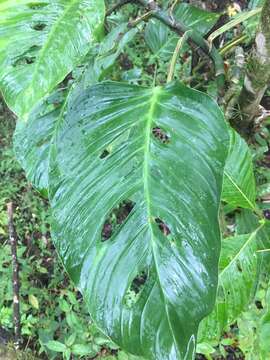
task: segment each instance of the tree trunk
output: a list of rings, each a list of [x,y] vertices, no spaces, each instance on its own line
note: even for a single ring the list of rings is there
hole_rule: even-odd
[[[231,121],[232,126],[243,136],[247,139],[252,135],[256,126],[263,120],[265,111],[263,107],[260,104],[263,96],[270,82],[270,0],[266,0],[262,9],[260,25],[256,35],[255,44],[247,63],[247,67],[243,87],[239,96],[238,103],[238,108],[236,111],[235,115]]]

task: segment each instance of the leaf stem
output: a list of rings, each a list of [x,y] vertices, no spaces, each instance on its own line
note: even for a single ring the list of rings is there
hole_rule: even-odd
[[[248,36],[246,35],[240,35],[240,36],[225,44],[219,51],[220,54],[223,55],[227,53],[233,49],[236,46],[248,39]]]
[[[258,253],[269,252],[270,252],[270,249],[262,249],[260,250],[255,251]]]
[[[180,37],[175,48],[170,64],[167,79],[167,83],[172,81],[174,76],[175,69],[177,58],[183,46],[188,34],[191,31],[189,30],[187,31],[186,31],[182,37]]]
[[[145,21],[152,15],[152,11],[150,11],[152,10],[148,11],[139,17],[136,18],[136,19],[129,21],[128,26],[128,28],[131,28],[137,26],[141,21]]]

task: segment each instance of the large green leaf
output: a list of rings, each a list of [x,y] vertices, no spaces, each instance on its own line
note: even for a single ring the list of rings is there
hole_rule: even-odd
[[[256,205],[255,201],[256,197],[256,191],[255,180],[253,170],[252,157],[249,149],[244,139],[240,137],[241,136],[232,129],[230,132],[230,148],[224,172],[224,181],[222,195],[222,199],[228,203],[236,207],[255,209]]]
[[[14,148],[16,156],[26,173],[28,180],[42,193],[46,195],[48,187],[48,170],[50,147],[55,127],[61,120],[66,110],[69,98],[74,97],[88,86],[96,83],[102,79],[116,60],[120,53],[128,42],[136,35],[137,29],[132,29],[126,32],[127,28],[127,24],[122,24],[117,27],[103,39],[97,54],[93,54],[82,68],[75,69],[72,75],[75,80],[69,90],[57,90],[50,96],[35,107],[28,116],[27,121],[20,119],[17,121],[16,130],[14,136]],[[78,71],[79,75],[74,73]]]
[[[104,0],[72,0],[68,1],[62,0],[3,0],[0,4],[0,88],[9,107],[20,117],[25,117],[36,103],[50,93],[57,84],[62,81],[87,52],[92,45],[94,38],[100,30],[104,15]]]
[[[176,34],[171,32],[166,25],[155,19],[151,19],[148,23],[145,30],[145,40],[148,46],[152,52],[156,57],[161,57],[165,59],[171,56],[174,50],[176,45],[179,38]],[[201,35],[205,35],[213,26],[216,22],[219,16],[218,14],[208,12],[198,8],[184,3],[182,3],[175,7],[174,16],[177,20],[179,20],[185,25],[194,30],[198,31]]]
[[[150,89],[132,85],[106,82],[89,88],[70,103],[64,120],[58,126],[50,161],[50,199],[53,211],[52,232],[56,247],[70,276],[84,295],[91,315],[98,326],[118,344],[129,352],[152,360],[181,359],[192,359],[195,348],[195,339],[199,322],[212,310],[216,294],[220,240],[218,214],[223,174],[228,142],[228,131],[221,112],[215,103],[206,95],[177,83]]]
[[[200,323],[199,341],[213,339],[219,340],[220,336],[227,326],[233,323],[237,318],[247,307],[254,296],[257,283],[257,277],[258,261],[256,253],[257,247],[256,237],[258,229],[250,234],[246,235],[240,235],[224,239],[223,238],[220,262],[219,269],[220,267],[218,293],[215,307],[213,312]]]

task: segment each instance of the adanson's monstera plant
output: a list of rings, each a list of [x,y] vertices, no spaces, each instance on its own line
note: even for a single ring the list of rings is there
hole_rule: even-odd
[[[199,342],[219,336],[226,325],[233,322],[250,300],[256,279],[259,260],[254,254],[258,245],[254,239],[261,228],[250,233],[221,241],[218,216],[221,198],[229,204],[256,211],[254,178],[250,153],[244,140],[228,126],[217,104],[207,95],[184,85],[179,81],[169,81],[167,85],[149,87],[110,81],[110,70],[124,47],[139,31],[145,31],[145,40],[156,57],[169,57],[178,42],[180,31],[185,32],[188,44],[199,45],[213,60],[219,85],[224,79],[219,55],[213,46],[208,48],[202,36],[208,32],[218,18],[214,15],[185,4],[177,5],[174,11],[181,28],[172,33],[167,24],[172,19],[153,2],[134,0],[134,6],[142,5],[149,8],[155,16],[143,29],[140,24],[117,23],[106,36],[103,26],[105,15],[104,0],[1,0],[0,5],[0,87],[5,101],[18,118],[14,141],[15,152],[29,179],[44,196],[48,196],[52,210],[51,230],[55,246],[68,274],[82,293],[94,322],[124,350],[145,359],[168,360],[193,359],[199,334]],[[112,215],[124,208],[127,215],[109,234],[104,234],[104,228]],[[157,32],[163,32],[163,37],[156,38]]]

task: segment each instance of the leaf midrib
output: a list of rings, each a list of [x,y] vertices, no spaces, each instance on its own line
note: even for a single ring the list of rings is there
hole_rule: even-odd
[[[163,291],[162,285],[159,276],[159,269],[158,262],[156,256],[154,236],[152,224],[153,224],[154,218],[151,211],[151,201],[149,187],[149,174],[150,152],[151,138],[152,130],[155,108],[158,103],[159,96],[162,91],[162,87],[155,87],[152,91],[152,96],[150,99],[150,107],[146,117],[147,124],[146,125],[146,131],[144,156],[143,171],[143,178],[144,192],[146,205],[147,215],[147,219],[150,230],[151,236],[150,238],[152,251],[159,285],[164,300],[164,304],[169,327],[177,350],[178,351],[177,343],[173,329],[171,324],[170,317],[168,311],[168,305],[166,297]]]

